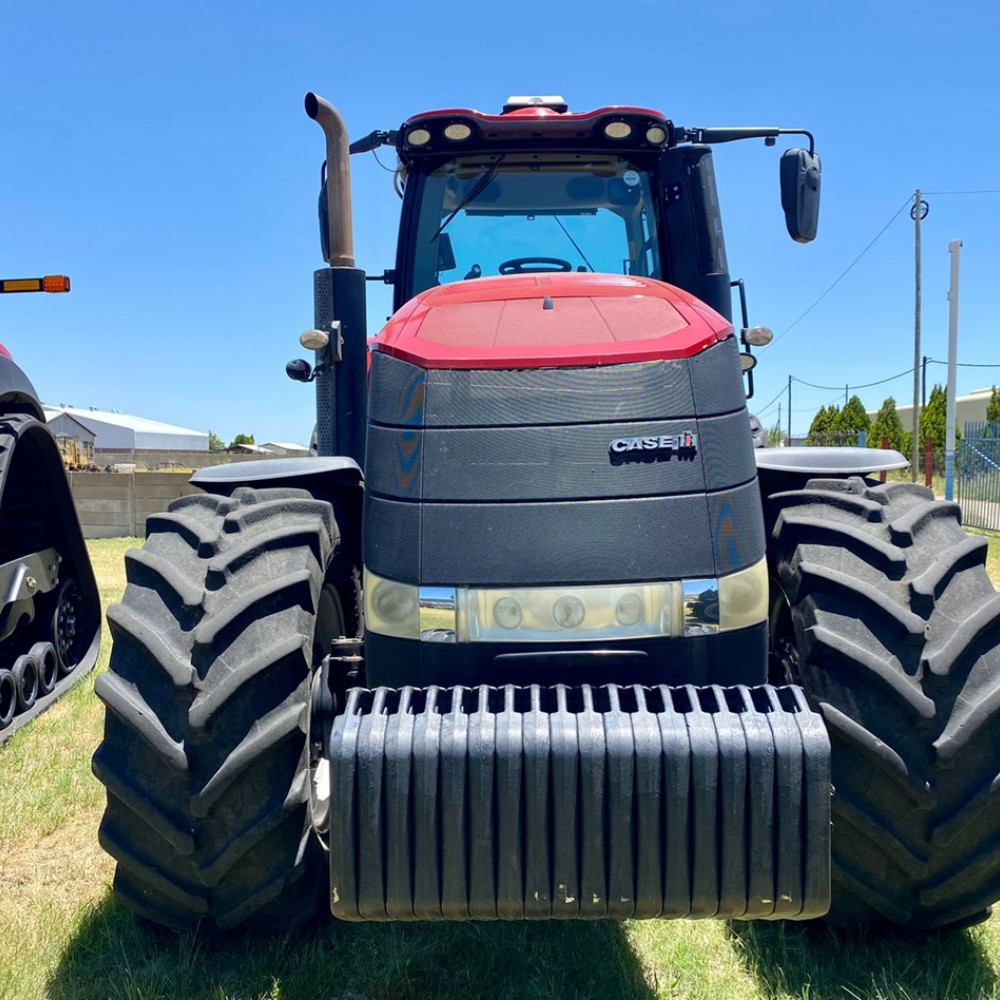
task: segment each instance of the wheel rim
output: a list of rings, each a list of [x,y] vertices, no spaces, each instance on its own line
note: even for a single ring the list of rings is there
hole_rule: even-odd
[[[772,591],[775,595],[769,617],[770,648],[769,653],[769,681],[773,684],[799,684],[801,675],[801,662],[796,641],[789,602],[776,582],[771,580]]]
[[[82,657],[81,643],[82,633],[78,627],[83,612],[82,603],[82,594],[75,580],[69,579],[63,583],[58,595],[53,621],[53,644],[55,649],[59,671],[63,674],[68,674],[77,666]]]

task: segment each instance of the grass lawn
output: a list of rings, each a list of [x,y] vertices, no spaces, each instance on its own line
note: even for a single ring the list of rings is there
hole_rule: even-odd
[[[107,633],[97,669],[58,704],[0,748],[0,1000],[107,998],[210,1000],[415,1000],[479,998],[586,998],[787,1000],[970,1000],[1000,997],[1000,917],[960,933],[877,937],[835,932],[822,926],[711,921],[481,924],[459,925],[330,924],[305,932],[266,939],[237,935],[212,945],[139,927],[111,898],[112,860],[98,847],[96,831],[103,808],[103,789],[90,774],[90,758],[100,739],[104,713],[93,693],[93,677],[108,665]],[[137,540],[113,539],[89,543],[105,606],[119,599],[124,585],[122,555]],[[1000,539],[991,535],[989,569],[1000,580]]]

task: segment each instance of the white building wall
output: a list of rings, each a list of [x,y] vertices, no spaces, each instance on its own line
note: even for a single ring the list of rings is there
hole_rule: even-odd
[[[196,433],[186,434],[170,434],[154,433],[138,431],[135,435],[135,447],[140,450],[208,451],[208,435]]]
[[[975,390],[969,395],[958,397],[956,401],[956,425],[961,433],[966,423],[985,421],[987,408],[991,397],[992,389]],[[912,403],[908,405],[901,405],[897,404],[897,410],[905,431],[912,431]],[[878,410],[873,410],[868,414],[873,423],[877,417]]]

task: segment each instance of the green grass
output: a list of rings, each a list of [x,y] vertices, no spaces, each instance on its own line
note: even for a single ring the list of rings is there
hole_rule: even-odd
[[[90,757],[100,739],[103,715],[89,678],[0,750],[0,1000],[176,1000],[427,1000],[581,998],[652,1000],[970,1000],[1000,997],[1000,918],[965,931],[912,937],[838,933],[822,926],[711,921],[481,924],[477,925],[328,924],[304,933],[268,938],[235,935],[213,944],[151,931],[137,925],[111,897],[112,860],[98,847],[96,831],[103,807],[103,790],[90,774]],[[124,585],[122,555],[136,540],[112,539],[89,543],[105,604],[118,599]],[[989,536],[989,570],[1000,580],[1000,537]],[[107,669],[107,640],[96,671]]]

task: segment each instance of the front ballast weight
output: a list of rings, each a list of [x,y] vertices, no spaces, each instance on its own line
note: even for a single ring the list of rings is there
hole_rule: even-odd
[[[318,832],[329,844],[331,911],[340,919],[358,921],[680,918],[813,919],[830,908],[830,745],[824,726],[797,687],[534,686],[351,690],[329,736],[329,824]]]

